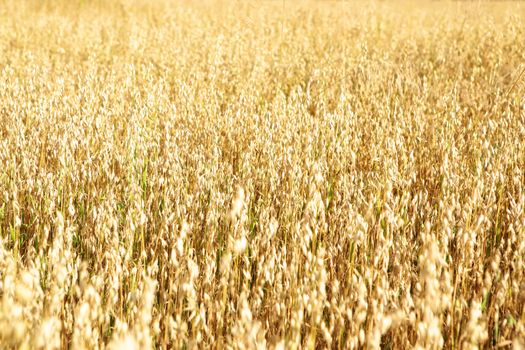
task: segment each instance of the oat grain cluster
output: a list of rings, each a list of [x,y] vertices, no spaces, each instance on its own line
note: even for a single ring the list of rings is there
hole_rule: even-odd
[[[84,0],[0,0],[0,349],[432,349],[525,348],[525,328],[525,5],[519,2],[258,1]]]

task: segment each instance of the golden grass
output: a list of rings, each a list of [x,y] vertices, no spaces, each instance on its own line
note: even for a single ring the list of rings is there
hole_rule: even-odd
[[[429,348],[465,349],[525,346],[525,101],[522,71],[525,67],[524,6],[518,2],[304,2],[296,1],[220,2],[130,1],[2,1],[0,10],[0,347],[25,349],[274,348]]]

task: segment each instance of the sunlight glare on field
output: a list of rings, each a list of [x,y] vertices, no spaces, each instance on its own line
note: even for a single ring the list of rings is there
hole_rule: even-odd
[[[457,1],[292,1],[0,0],[0,349],[411,349],[525,348],[525,78],[524,5],[519,2]]]

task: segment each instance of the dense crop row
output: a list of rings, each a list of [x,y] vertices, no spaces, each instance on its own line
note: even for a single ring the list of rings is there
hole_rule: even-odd
[[[260,1],[256,2],[94,1],[0,1],[0,348],[142,349],[155,348],[430,348],[525,347],[525,98],[521,74],[525,61],[523,7],[520,3],[440,2],[417,3]]]

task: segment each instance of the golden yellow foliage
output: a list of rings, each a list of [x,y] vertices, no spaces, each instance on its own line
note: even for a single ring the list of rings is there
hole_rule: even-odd
[[[1,0],[0,5],[0,348],[34,349],[267,348],[386,348],[465,349],[525,346],[525,76],[524,5],[518,2],[252,1],[217,1],[123,0],[117,1]]]

